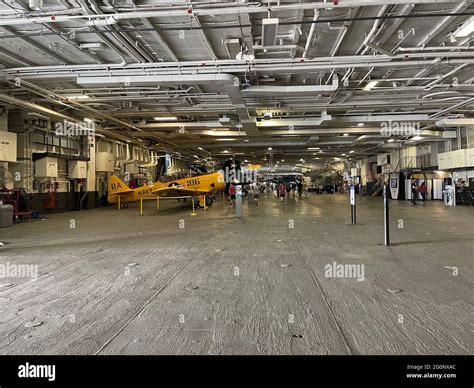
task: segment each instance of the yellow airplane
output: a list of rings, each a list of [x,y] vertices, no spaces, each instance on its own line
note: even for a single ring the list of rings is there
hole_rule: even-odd
[[[118,203],[120,195],[120,203],[124,203],[124,207],[128,207],[128,203],[149,199],[155,199],[157,196],[162,197],[179,199],[183,197],[198,197],[200,206],[204,207],[204,197],[206,206],[210,206],[213,201],[210,195],[213,191],[222,190],[226,187],[223,173],[218,172],[166,182],[159,181],[152,184],[132,189],[118,177],[114,175],[109,178],[108,185],[108,202],[114,204]]]

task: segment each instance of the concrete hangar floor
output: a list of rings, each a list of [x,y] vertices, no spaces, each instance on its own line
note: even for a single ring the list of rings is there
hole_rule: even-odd
[[[0,353],[8,354],[473,354],[474,291],[472,207],[445,208],[439,201],[416,207],[405,201],[391,201],[391,246],[383,246],[383,207],[381,198],[361,197],[358,203],[358,225],[351,225],[347,195],[318,195],[310,192],[307,197],[291,199],[284,205],[271,194],[261,195],[259,208],[244,206],[245,218],[235,218],[229,202],[219,201],[193,218],[189,205],[164,200],[159,213],[149,201],[140,217],[137,203],[126,209],[105,208],[51,215],[43,220],[27,222],[2,230],[0,257],[12,265],[22,263],[25,257],[39,266],[39,280],[9,279],[0,281]],[[353,263],[364,265],[364,271],[353,278],[328,277],[328,268]]]

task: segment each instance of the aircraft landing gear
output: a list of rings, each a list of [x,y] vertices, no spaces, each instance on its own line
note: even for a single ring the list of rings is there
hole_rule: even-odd
[[[200,202],[198,198],[193,197],[192,199],[191,197],[191,205],[194,205],[194,208],[200,208],[201,206],[200,207]]]
[[[126,204],[123,204],[123,208],[129,208],[129,204],[128,203],[124,203]]]
[[[194,207],[197,208],[204,208],[204,207],[199,199],[200,198],[193,198],[192,201],[194,201]],[[206,207],[210,207],[213,203],[214,202],[212,198],[208,196],[206,196]]]

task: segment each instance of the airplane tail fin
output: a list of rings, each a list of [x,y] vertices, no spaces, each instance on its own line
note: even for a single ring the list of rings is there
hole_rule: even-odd
[[[119,194],[123,194],[132,192],[133,190],[129,188],[127,184],[126,184],[119,178],[115,175],[113,175],[109,178],[108,183],[108,194],[110,195]]]

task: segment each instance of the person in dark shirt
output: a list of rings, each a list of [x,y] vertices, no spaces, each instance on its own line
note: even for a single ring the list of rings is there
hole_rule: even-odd
[[[413,180],[411,185],[412,195],[412,202],[415,206],[416,205],[416,201],[418,193],[418,188],[415,180]]]

